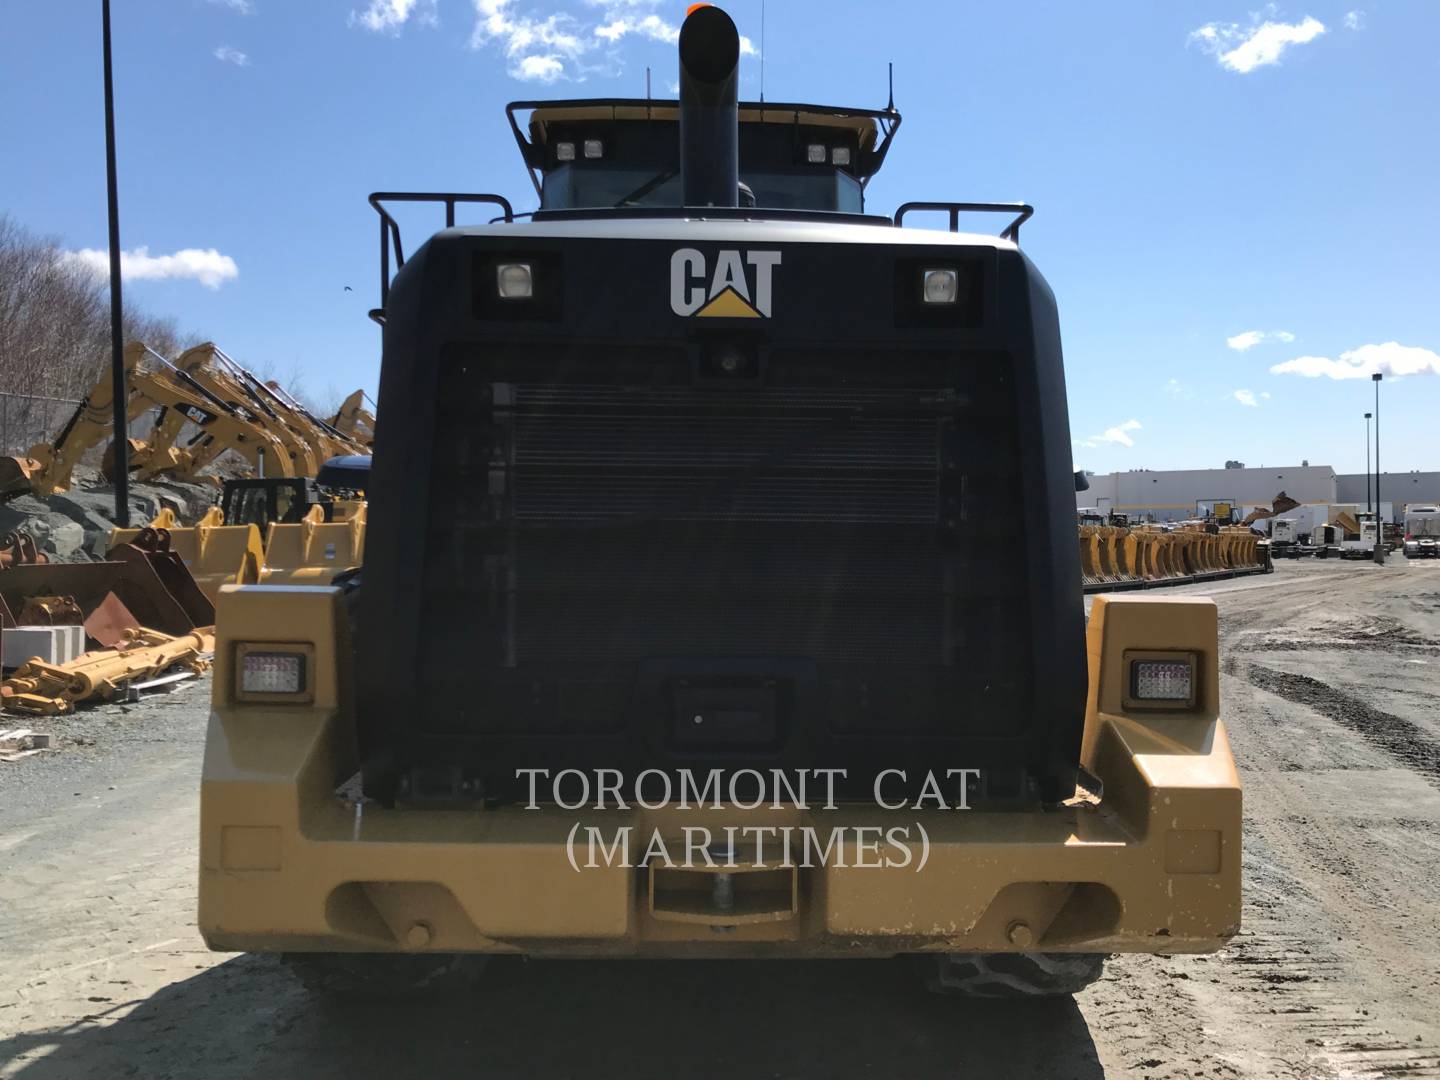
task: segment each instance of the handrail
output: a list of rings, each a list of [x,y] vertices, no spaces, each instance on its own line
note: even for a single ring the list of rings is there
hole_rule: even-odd
[[[513,222],[515,215],[511,203],[499,194],[396,192],[375,192],[367,199],[380,218],[381,306],[369,312],[369,317],[383,326],[391,278],[390,263],[392,244],[397,271],[404,266],[405,260],[400,228],[385,206],[385,202],[414,202],[443,203],[446,211],[445,228],[455,227],[455,208],[458,203],[496,205],[502,209],[504,222]]]
[[[940,202],[907,202],[898,208],[894,215],[894,225],[900,227],[906,214],[913,211],[923,212],[943,211],[949,214],[949,232],[959,232],[958,221],[960,212],[1018,213],[1015,219],[999,234],[1001,238],[1010,240],[1018,245],[1020,226],[1034,214],[1034,209],[1030,204],[1020,203]]]

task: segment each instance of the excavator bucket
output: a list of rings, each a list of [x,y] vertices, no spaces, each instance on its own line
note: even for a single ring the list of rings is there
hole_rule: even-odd
[[[146,528],[141,530],[133,542],[116,545],[107,554],[107,560],[126,563],[141,563],[148,565],[164,589],[182,609],[191,627],[214,625],[214,604],[202,591],[183,560],[170,548],[170,535],[167,530]],[[151,627],[171,634],[164,627]]]
[[[18,564],[49,563],[49,557],[43,553],[39,552],[32,537],[22,532],[10,532],[0,539],[0,569]]]
[[[254,584],[259,582],[264,557],[259,529],[253,524],[225,526],[218,507],[212,507],[193,528],[173,525],[174,517],[165,511],[152,522],[150,528],[166,531],[169,541],[169,550],[179,558],[200,590],[212,604],[217,600],[221,586],[228,584]],[[145,530],[115,528],[110,535],[111,546],[135,542]]]
[[[36,458],[25,456],[0,456],[0,501],[5,500],[29,493],[33,490],[32,482],[44,469],[44,463]]]
[[[170,634],[185,634],[199,626],[213,625],[213,605],[205,619],[203,611],[188,610],[163,584],[155,569],[142,555],[139,559],[77,564],[36,564],[14,565],[0,571],[0,626],[19,626],[18,615],[25,610],[27,600],[38,597],[70,597],[83,616],[87,635],[104,645],[112,644],[125,630],[143,626]]]
[[[315,507],[305,521],[294,524],[271,524],[265,547],[265,563],[262,579],[266,585],[305,585],[328,586],[338,573],[360,566],[363,561],[366,516],[362,510],[346,521],[325,523],[315,512]]]

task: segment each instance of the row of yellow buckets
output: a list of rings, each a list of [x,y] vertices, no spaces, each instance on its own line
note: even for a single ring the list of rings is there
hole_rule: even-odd
[[[323,508],[314,505],[300,523],[270,523],[263,540],[258,525],[224,525],[219,507],[213,507],[193,526],[182,526],[167,507],[149,524],[184,562],[204,594],[214,601],[222,584],[328,585],[338,573],[360,566],[363,560],[366,514],[364,502],[334,503],[336,520],[325,522]],[[111,547],[135,540],[141,529],[114,529],[110,538]]]
[[[1201,580],[1250,573],[1262,573],[1271,570],[1268,548],[1248,528],[1189,526],[1170,531],[1148,526],[1128,527],[1080,524],[1078,531],[1083,583],[1087,591],[1179,583],[1187,579]]]

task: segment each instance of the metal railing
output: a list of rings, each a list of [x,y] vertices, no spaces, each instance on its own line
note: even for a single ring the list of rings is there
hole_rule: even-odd
[[[371,319],[383,325],[391,278],[391,265],[392,251],[396,270],[404,266],[405,258],[400,228],[385,206],[385,202],[418,202],[443,204],[445,208],[445,228],[455,227],[455,210],[457,203],[494,205],[500,207],[504,221],[513,221],[515,215],[512,205],[502,196],[494,194],[396,192],[377,192],[370,195],[368,201],[380,217],[380,251],[381,299],[380,306],[368,312]]]
[[[1015,203],[945,202],[908,202],[899,207],[894,214],[894,222],[897,227],[901,226],[907,213],[918,212],[944,212],[948,214],[950,232],[959,232],[959,214],[964,213],[1012,213],[1017,216],[1000,234],[1001,238],[1010,240],[1018,245],[1020,226],[1034,214],[1034,208],[1028,204]]]

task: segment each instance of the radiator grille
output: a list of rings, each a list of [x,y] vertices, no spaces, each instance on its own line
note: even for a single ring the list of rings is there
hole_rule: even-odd
[[[824,663],[953,667],[957,650],[976,636],[958,623],[965,610],[994,611],[977,600],[1014,590],[1018,564],[997,552],[996,539],[1021,526],[1009,369],[997,358],[947,354],[775,353],[763,385],[732,389],[693,385],[683,350],[608,350],[530,345],[467,355],[442,369],[436,432],[436,496],[430,499],[425,608],[429,619],[464,630],[449,636],[461,664],[512,668],[545,663],[623,665],[658,656],[794,656]],[[1024,629],[1017,617],[995,620],[986,633],[1004,643]]]

